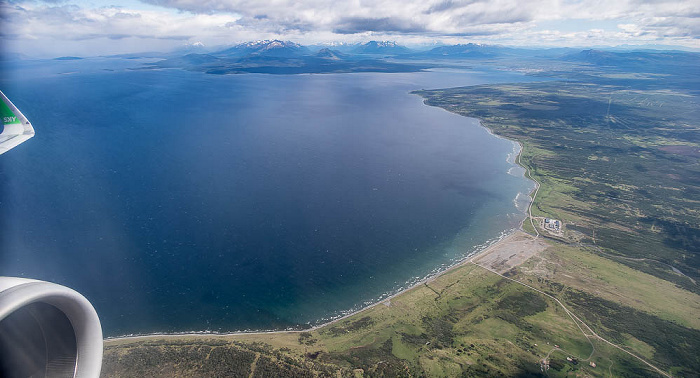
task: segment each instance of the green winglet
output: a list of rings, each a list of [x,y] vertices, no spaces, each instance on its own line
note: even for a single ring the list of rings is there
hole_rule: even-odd
[[[7,105],[4,101],[0,101],[0,117],[4,125],[15,124],[20,124],[21,122],[20,120],[14,113]]]

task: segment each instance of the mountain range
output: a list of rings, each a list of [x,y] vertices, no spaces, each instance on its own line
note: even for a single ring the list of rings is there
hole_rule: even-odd
[[[684,71],[691,70],[700,65],[700,53],[677,51],[623,51],[590,49],[578,50],[571,48],[529,49],[469,43],[465,44],[437,46],[428,50],[416,50],[388,41],[371,41],[360,44],[347,44],[304,46],[293,42],[277,40],[263,40],[243,43],[216,51],[207,52],[202,46],[192,46],[174,53],[168,58],[147,65],[148,68],[174,68],[218,74],[247,73],[245,72],[288,74],[307,73],[374,72],[413,72],[441,66],[450,66],[450,61],[465,61],[477,63],[483,60],[493,61],[497,60],[510,65],[525,61],[544,60],[558,64],[575,64],[584,67],[614,67],[619,71],[667,72],[670,68]]]
[[[423,64],[389,62],[379,57],[372,56],[368,54],[392,55],[389,51],[397,52],[402,51],[410,51],[406,48],[395,44],[372,42],[357,46],[352,49],[355,53],[346,53],[326,47],[314,52],[309,48],[293,42],[274,40],[265,40],[244,43],[218,51],[206,54],[200,53],[191,53],[162,60],[148,65],[151,68],[178,68],[215,74],[248,73],[265,73],[288,74],[311,73],[352,72],[413,72],[422,70],[429,67]]]

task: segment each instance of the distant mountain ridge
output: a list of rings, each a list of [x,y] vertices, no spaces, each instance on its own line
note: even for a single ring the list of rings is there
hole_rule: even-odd
[[[609,65],[615,63],[619,63],[620,59],[627,60],[624,56],[620,56],[620,53],[592,49],[588,49],[575,53],[567,54],[562,57],[563,60],[572,61],[576,61],[602,65]],[[622,53],[625,54],[630,54],[628,53]]]
[[[505,48],[489,45],[469,43],[470,44],[463,44],[443,46],[436,47],[422,54],[423,56],[438,57],[443,57],[482,58],[493,57],[502,54]]]
[[[177,56],[147,65],[151,68],[179,68],[187,70],[218,74],[244,73],[248,72],[286,74],[311,73],[351,72],[410,72],[419,71],[428,67],[424,64],[388,62],[384,60],[375,58],[369,58],[364,54],[349,54],[327,48],[322,48],[315,53],[307,47],[294,42],[277,40],[263,40],[243,43],[208,54],[192,53],[181,56]],[[393,42],[378,42],[359,46],[375,52],[384,51],[409,51]],[[382,55],[391,55],[386,52]]]
[[[564,55],[561,59],[565,61],[584,63],[596,66],[607,67],[617,70],[626,71],[679,73],[682,71],[689,73],[696,73],[692,76],[697,76],[700,71],[700,53],[679,51],[607,51],[591,49],[587,49],[579,52]]]
[[[505,65],[518,65],[525,61],[536,62],[537,67],[546,62],[557,64],[580,64],[592,67],[598,66],[611,67],[618,71],[669,72],[677,71],[690,72],[700,66],[700,53],[677,51],[619,51],[588,49],[578,50],[571,48],[531,49],[472,43],[438,46],[426,51],[413,50],[392,41],[373,41],[355,44],[330,44],[308,47],[291,41],[273,40],[262,40],[243,43],[211,52],[198,45],[173,54],[167,59],[153,63],[148,63],[150,68],[175,68],[219,74],[258,72],[283,74],[349,72],[411,72],[439,66],[451,66],[450,61],[489,62],[498,61]],[[399,60],[387,61],[388,57]]]
[[[311,52],[308,48],[294,42],[277,40],[262,40],[258,41],[242,43],[227,49],[215,53],[212,55],[229,57],[258,56],[281,57],[296,57],[310,54]]]
[[[413,51],[404,46],[400,45],[393,41],[370,41],[359,45],[352,50],[352,52],[360,54],[381,54],[392,55],[405,54]]]
[[[700,53],[677,51],[655,51],[651,50],[639,51],[608,51],[593,49],[587,49],[579,52],[565,55],[562,59],[570,61],[579,61],[601,65],[616,65],[622,63],[648,63],[665,60],[671,58],[691,57],[700,58]]]
[[[349,56],[337,50],[332,50],[328,48],[323,48],[316,53],[316,57],[328,59],[332,59],[336,60],[345,59]]]

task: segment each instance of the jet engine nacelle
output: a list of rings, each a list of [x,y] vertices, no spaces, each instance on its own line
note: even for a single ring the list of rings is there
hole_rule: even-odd
[[[96,312],[88,300],[76,291],[53,283],[13,277],[0,277],[0,377],[98,377],[101,369],[103,349],[102,329]]]

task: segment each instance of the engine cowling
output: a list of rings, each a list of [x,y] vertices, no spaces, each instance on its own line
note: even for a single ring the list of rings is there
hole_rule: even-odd
[[[60,285],[42,281],[10,277],[0,277],[0,377],[72,377],[79,378],[98,377],[101,369],[103,349],[102,331],[98,315],[88,300],[76,291]]]

